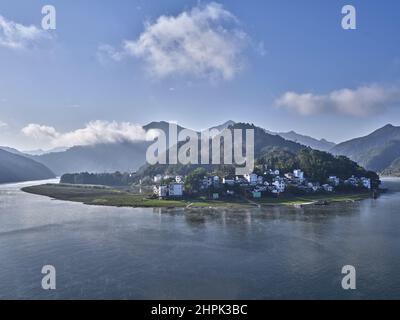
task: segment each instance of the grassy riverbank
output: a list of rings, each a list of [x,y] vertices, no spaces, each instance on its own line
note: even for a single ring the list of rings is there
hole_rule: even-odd
[[[21,190],[26,192],[38,195],[47,196],[56,199],[83,203],[89,205],[98,205],[124,207],[163,208],[183,208],[187,207],[194,208],[218,207],[223,208],[243,208],[284,205],[288,206],[297,205],[324,204],[339,202],[352,202],[370,198],[370,193],[344,194],[320,195],[314,195],[294,197],[268,198],[257,200],[236,199],[227,201],[221,200],[216,201],[203,199],[165,200],[153,199],[149,198],[150,193],[134,193],[126,190],[97,186],[69,185],[64,184],[47,184],[38,186],[26,187]]]

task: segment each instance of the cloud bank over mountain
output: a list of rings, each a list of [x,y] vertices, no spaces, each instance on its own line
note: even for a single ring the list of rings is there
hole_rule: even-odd
[[[154,138],[153,132],[146,133],[142,126],[126,122],[119,123],[114,121],[112,122],[96,120],[98,121],[91,121],[83,128],[64,133],[58,132],[54,127],[36,124],[30,124],[22,129],[22,133],[27,137],[35,140],[49,147],[69,147],[83,145],[92,145],[104,143],[114,143],[128,141],[132,142],[139,141],[145,141]]]

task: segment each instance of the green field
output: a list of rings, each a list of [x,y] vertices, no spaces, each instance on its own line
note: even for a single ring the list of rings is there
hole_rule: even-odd
[[[131,192],[127,190],[98,186],[58,184],[47,184],[38,186],[26,187],[21,190],[30,193],[45,196],[60,200],[79,202],[89,205],[95,205],[125,207],[158,208],[205,208],[209,207],[232,208],[245,208],[269,206],[284,205],[303,205],[323,203],[326,204],[337,202],[352,202],[362,200],[370,197],[370,193],[348,194],[316,195],[293,197],[269,198],[265,198],[258,200],[234,199],[228,201],[220,200],[195,199],[173,200],[167,200],[151,199],[149,191],[141,194]]]

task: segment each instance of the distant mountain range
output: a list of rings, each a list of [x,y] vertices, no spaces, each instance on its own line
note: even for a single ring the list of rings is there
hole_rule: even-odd
[[[336,155],[345,155],[367,169],[392,175],[400,173],[400,127],[388,125],[367,136],[351,140],[337,145],[324,139],[319,140],[311,137],[299,134],[293,131],[287,132],[274,132],[255,126],[256,134],[256,153],[263,152],[267,149],[277,147],[296,152],[305,146],[317,150],[330,152]],[[90,172],[113,172],[117,171],[128,172],[136,171],[145,164],[145,156],[147,149],[151,142],[145,141],[130,142],[126,141],[110,144],[102,144],[87,146],[76,146],[66,150],[44,153],[38,151],[33,155],[24,153],[12,148],[4,147],[0,148],[10,153],[31,159],[44,165],[57,175],[61,175],[65,173]],[[150,123],[142,128],[146,130],[155,129],[163,130],[168,136],[169,122],[160,121]],[[228,121],[220,125],[210,128],[221,131],[227,128],[245,126],[245,124],[239,124],[232,121]],[[179,126],[178,132],[186,128]]]
[[[9,152],[4,150],[5,149],[0,149],[0,183],[6,183],[26,181],[35,180],[40,180],[53,178],[56,176],[52,171],[42,164],[31,159],[25,157],[18,154]]]
[[[33,159],[44,164],[53,170],[57,175],[61,175],[65,173],[95,172],[113,172],[117,171],[126,172],[134,172],[146,162],[146,153],[148,146],[153,142],[143,141],[132,142],[130,141],[124,141],[116,143],[102,144],[84,146],[76,146],[60,152],[52,152],[40,155],[29,156]],[[143,127],[147,131],[153,129],[163,130],[167,135],[168,142],[168,135],[169,123],[162,121],[160,122],[153,122]],[[185,128],[178,126],[178,133]]]
[[[58,175],[66,173],[86,172],[113,172],[117,171],[128,172],[133,172],[140,168],[146,161],[145,157],[148,146],[153,142],[141,141],[136,142],[122,142],[110,144],[102,144],[87,146],[76,146],[61,152],[53,152],[40,155],[25,155],[45,165]],[[256,141],[262,141],[260,147],[283,145],[292,150],[300,148],[300,144],[287,141],[279,136],[266,133],[264,129],[258,128],[256,135],[263,136]],[[167,142],[169,139],[168,132],[170,123],[162,121],[160,122],[153,122],[143,127],[146,130],[156,129],[163,130],[167,136]],[[235,125],[234,121],[229,121],[221,125],[211,128],[221,131],[227,127]],[[184,127],[178,126],[178,132],[184,129]]]
[[[208,130],[214,130],[223,131],[225,129],[230,128],[228,127],[232,126],[236,124],[234,121],[230,120],[220,125],[209,128]]]
[[[267,131],[268,133],[281,136],[283,138],[290,141],[296,142],[309,147],[316,150],[325,151],[330,151],[336,144],[332,142],[330,142],[324,139],[319,140],[309,136],[299,134],[293,131],[287,132],[280,132],[276,133],[269,131]]]
[[[10,153],[24,156],[26,155],[22,152],[14,148],[4,146],[0,146],[0,150],[6,151]]]
[[[57,147],[59,148],[55,148],[48,150],[37,149],[35,150],[27,150],[21,151],[24,153],[22,154],[33,155],[42,155],[50,153],[58,152],[62,152],[67,150],[69,148],[63,147]]]
[[[400,158],[398,158],[392,162],[391,165],[381,172],[381,173],[383,176],[400,177]]]
[[[95,172],[113,172],[117,171],[126,172],[132,172],[136,170],[145,163],[146,151],[150,142],[139,141],[141,142],[124,142],[109,144],[101,144],[85,146],[76,146],[62,152],[56,152],[35,156],[30,156],[30,158],[43,164],[50,168],[58,175],[66,173]]]
[[[220,126],[212,128],[220,131],[220,133],[227,128],[230,130],[238,129],[243,130],[250,129],[254,129],[254,155],[255,159],[267,154],[282,151],[290,152],[292,154],[296,154],[301,150],[306,148],[305,146],[295,142],[286,140],[278,135],[274,135],[267,133],[265,129],[249,124],[228,122]],[[137,173],[137,177],[142,178],[154,176],[160,174],[171,174],[186,175],[196,168],[201,167],[209,171],[213,171],[215,169],[225,169],[229,171],[234,166],[216,166],[211,164],[207,165],[163,165],[161,164],[153,165],[146,164],[140,168]],[[211,144],[209,146],[208,155],[212,154]],[[223,146],[221,146],[221,157],[224,152]],[[243,146],[245,146],[246,142],[243,138]],[[199,156],[203,150],[199,148]]]
[[[296,169],[300,168],[304,171],[305,175],[315,182],[325,183],[331,174],[342,179],[346,179],[353,175],[359,177],[369,177],[375,189],[380,183],[378,175],[374,172],[369,172],[347,157],[336,157],[327,152],[313,149],[292,141],[287,140],[278,135],[268,134],[265,129],[246,123],[236,123],[234,124],[229,124],[228,130],[232,130],[239,129],[243,131],[249,129],[254,130],[254,156],[256,167],[255,171],[260,173],[264,166],[280,170],[282,172],[292,172]],[[153,177],[157,175],[181,175],[185,176],[194,172],[194,170],[201,169],[211,174],[217,174],[221,176],[234,175],[236,171],[235,165],[192,164],[184,165],[180,164],[176,165],[150,165],[146,164],[138,170],[138,172],[132,177],[136,181],[142,181],[144,184],[153,182]],[[211,145],[207,154],[211,154]],[[221,150],[221,156],[225,153]]]
[[[344,155],[357,162],[362,166],[368,169],[388,174],[390,172],[397,172],[399,168],[400,158],[400,128],[390,124],[381,128],[366,136],[350,140],[337,145],[331,149],[331,153],[338,155]]]
[[[332,142],[328,141],[324,139],[318,139],[308,136],[299,134],[294,131],[286,132],[276,132],[265,130],[265,132],[271,135],[277,135],[287,140],[298,143],[316,150],[325,151],[330,151],[336,144]],[[221,125],[210,128],[210,129],[215,129],[221,131],[231,126],[235,125],[234,121],[230,120]]]

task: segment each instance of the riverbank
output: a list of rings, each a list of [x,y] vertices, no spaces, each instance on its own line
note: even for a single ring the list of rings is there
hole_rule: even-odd
[[[292,197],[288,196],[277,198],[264,198],[257,200],[240,199],[220,200],[193,199],[173,200],[169,200],[151,199],[149,193],[133,193],[127,190],[98,186],[69,185],[65,184],[42,184],[44,185],[31,186],[22,188],[22,191],[33,194],[45,196],[59,200],[70,201],[82,203],[89,205],[95,205],[121,207],[150,208],[226,208],[246,208],[270,206],[292,206],[315,205],[328,205],[332,203],[343,202],[353,202],[362,200],[372,197],[369,192],[350,194],[323,194]]]

